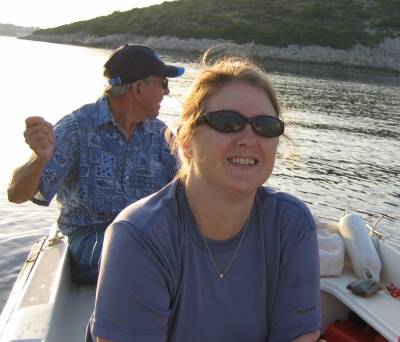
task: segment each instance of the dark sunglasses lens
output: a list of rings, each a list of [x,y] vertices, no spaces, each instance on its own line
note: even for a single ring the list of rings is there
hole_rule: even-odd
[[[259,116],[261,117],[257,117],[252,120],[252,125],[255,132],[265,137],[276,137],[280,136],[283,132],[282,122],[276,118],[269,116]]]
[[[213,128],[221,132],[226,133],[235,132],[239,131],[243,128],[245,123],[243,119],[237,114],[232,112],[226,111],[221,111],[212,113],[207,117],[209,125]]]

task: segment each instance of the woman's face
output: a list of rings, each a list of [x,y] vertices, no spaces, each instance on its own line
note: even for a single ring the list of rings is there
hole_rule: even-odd
[[[238,192],[253,192],[266,181],[272,172],[274,164],[278,142],[278,138],[267,138],[256,134],[248,123],[241,132],[229,133],[222,133],[210,127],[206,124],[199,126],[189,145],[189,152],[192,163],[190,174],[205,185],[210,185],[217,189]],[[236,111],[249,118],[261,115],[278,116],[267,94],[260,88],[248,84],[244,82],[235,81],[225,85],[205,102],[205,113],[224,109]]]

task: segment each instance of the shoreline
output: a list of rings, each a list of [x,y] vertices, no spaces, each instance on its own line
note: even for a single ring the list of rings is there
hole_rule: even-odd
[[[400,37],[395,38],[387,38],[377,46],[372,48],[367,47],[357,44],[348,50],[338,49],[313,45],[307,46],[302,46],[293,44],[286,47],[279,47],[248,43],[246,44],[235,44],[240,52],[244,52],[251,57],[262,59],[268,58],[280,61],[309,63],[327,65],[333,64],[350,67],[355,67],[371,69],[378,71],[393,72],[400,75]],[[92,36],[85,33],[74,33],[76,34],[58,35],[31,35],[17,38],[23,39],[55,43],[76,45],[110,49],[114,49],[126,43],[144,44],[152,47],[158,50],[171,50],[192,53],[202,53],[210,47],[215,45],[226,44],[234,44],[233,42],[221,39],[182,39],[175,37],[166,36],[162,37],[149,37],[129,34],[111,35],[100,37]]]

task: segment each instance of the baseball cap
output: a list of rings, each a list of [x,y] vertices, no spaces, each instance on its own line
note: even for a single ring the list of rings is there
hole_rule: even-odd
[[[160,58],[154,50],[147,46],[136,44],[125,44],[114,51],[106,62],[104,66],[108,73],[109,79],[108,81],[110,85],[121,85],[134,82],[150,76],[173,77],[178,77],[182,75],[185,70],[184,68],[171,65],[166,65]]]

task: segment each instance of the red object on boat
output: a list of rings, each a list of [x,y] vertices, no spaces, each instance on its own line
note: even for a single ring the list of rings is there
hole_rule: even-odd
[[[328,326],[326,329],[323,338],[328,342],[387,342],[387,340],[378,333],[372,328],[368,326],[364,326],[348,320],[344,321],[336,322]]]
[[[400,298],[400,288],[397,288],[392,282],[388,287],[387,285],[387,290],[388,290],[392,297],[396,298]],[[399,338],[399,342],[400,342],[400,336]]]

